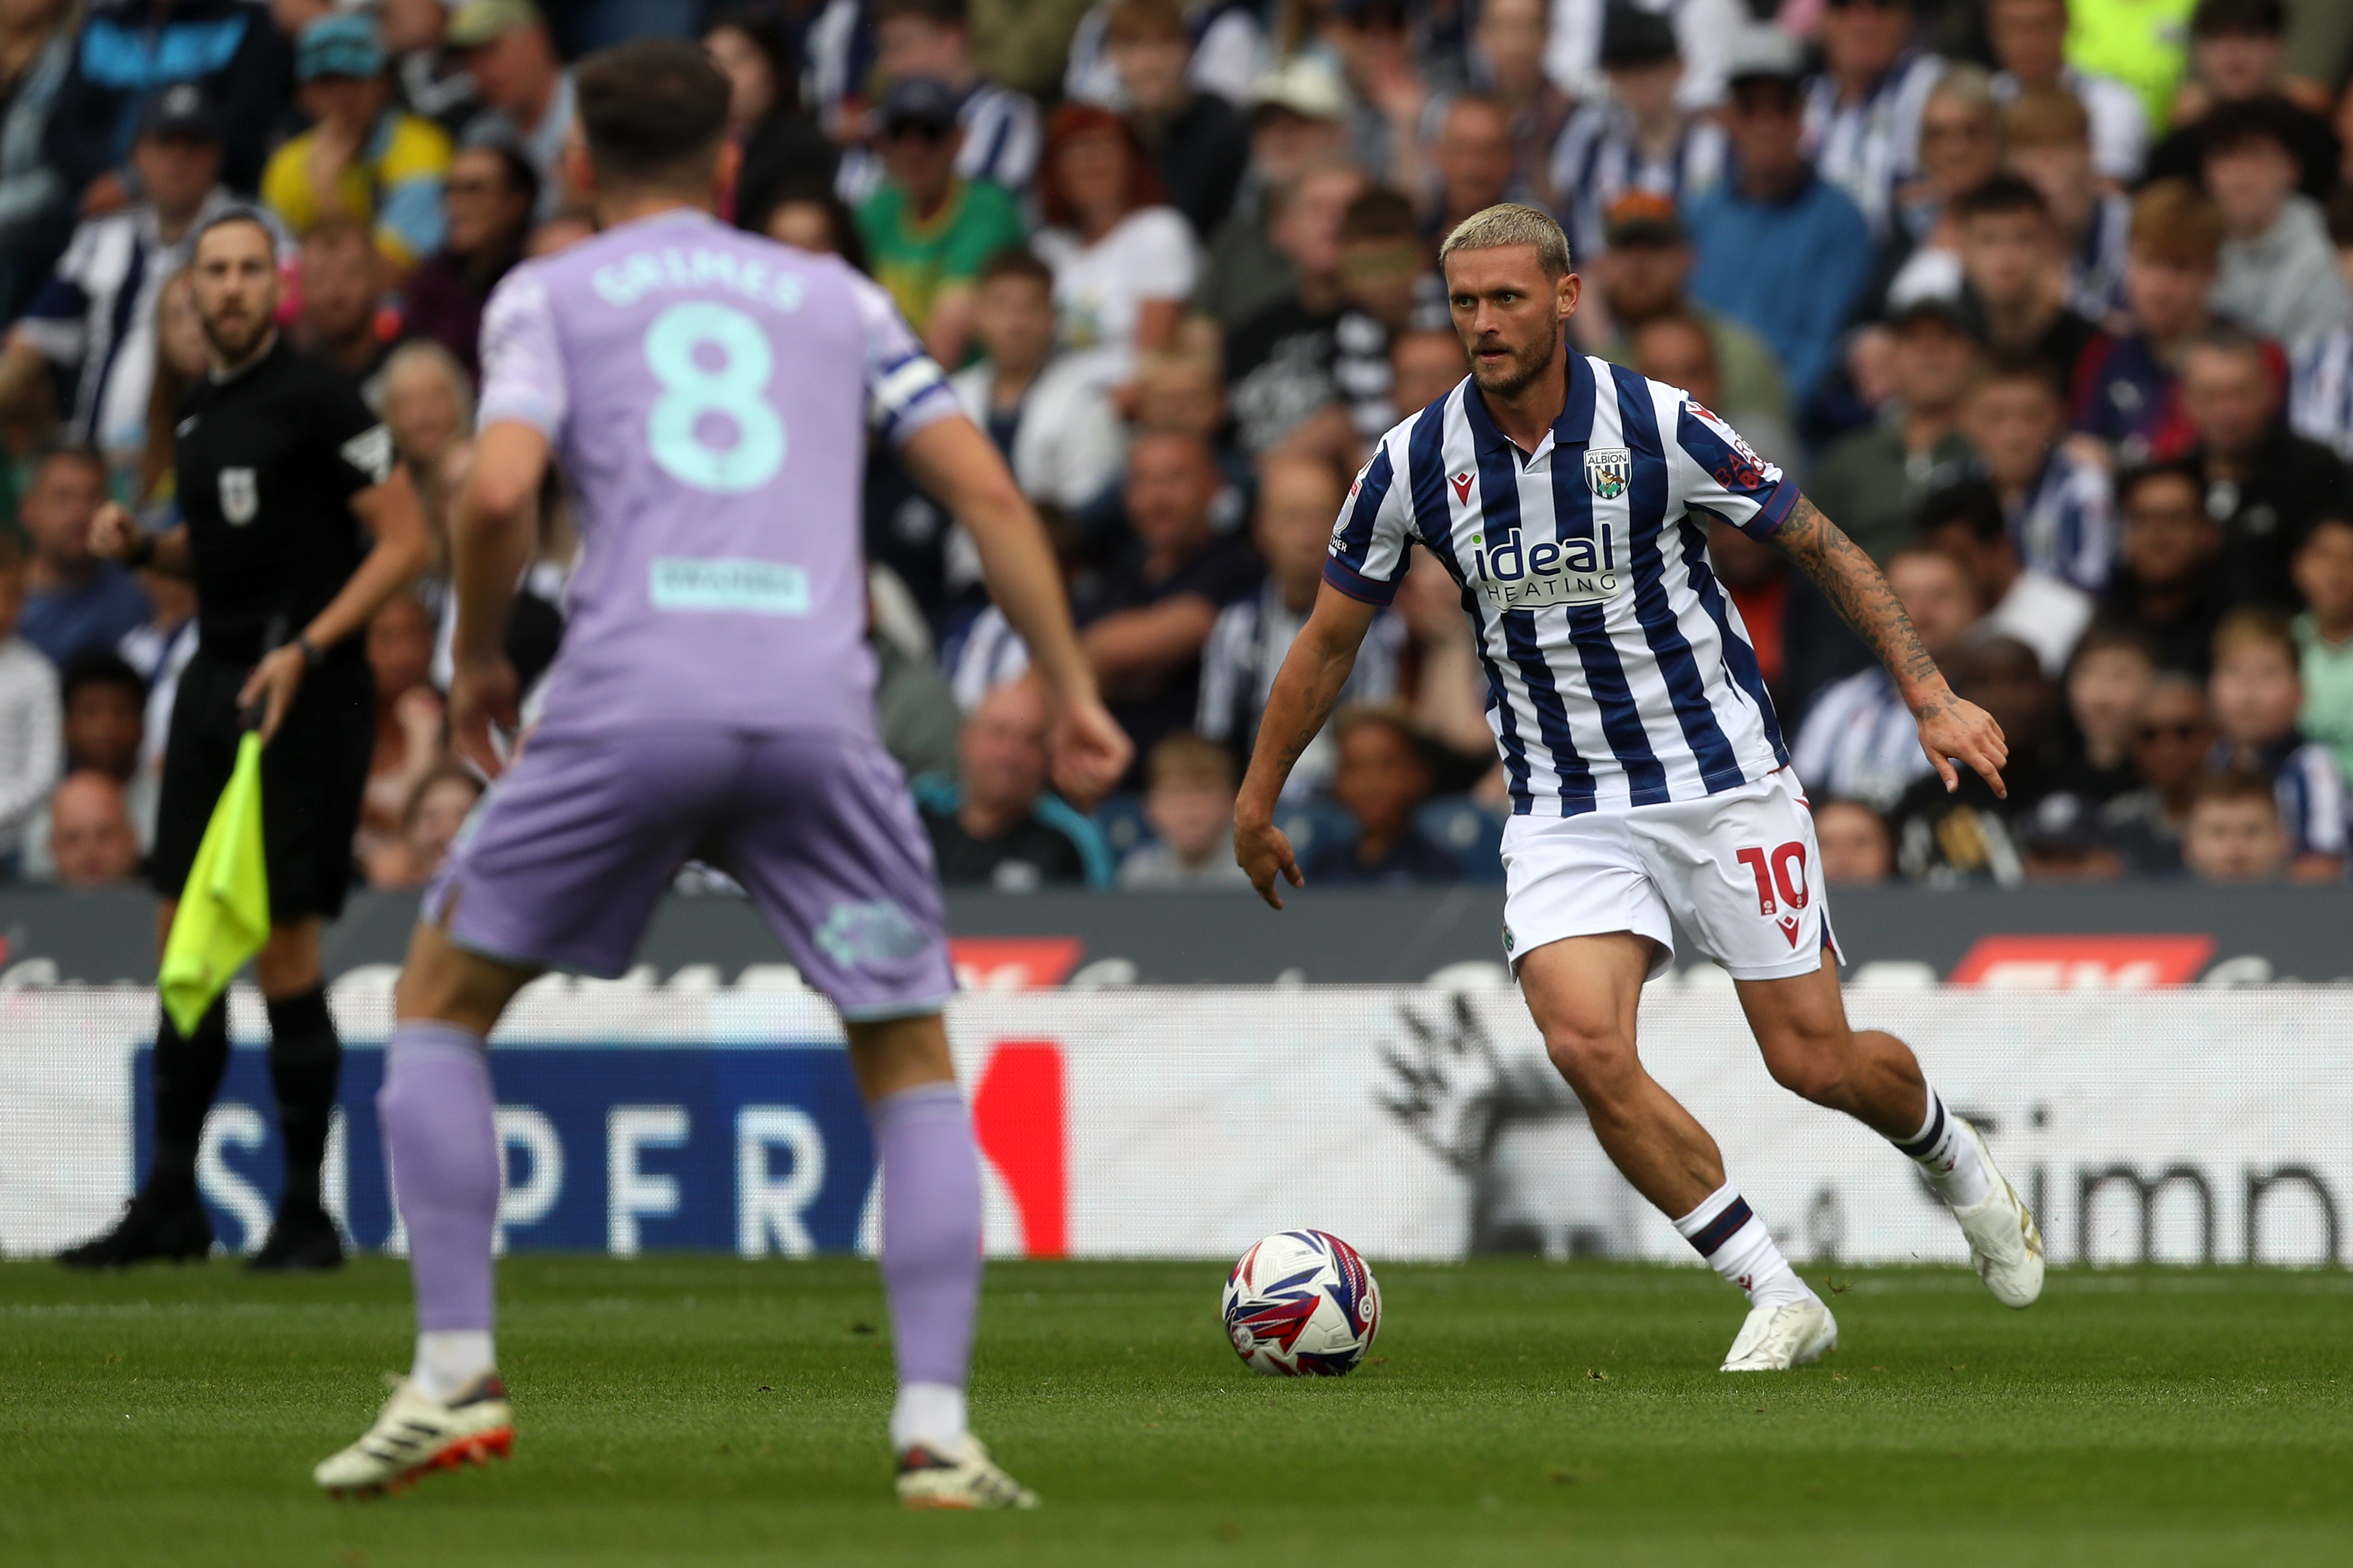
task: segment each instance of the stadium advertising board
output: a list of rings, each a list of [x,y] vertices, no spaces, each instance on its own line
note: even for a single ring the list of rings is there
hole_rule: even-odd
[[[1377,1258],[1455,1258],[1477,1250],[1689,1259],[1689,1250],[1612,1171],[1510,991],[1348,988],[976,992],[954,1006],[950,1027],[984,1155],[987,1246],[996,1255],[1229,1257],[1266,1232],[1310,1224],[1345,1237]],[[1915,1043],[1948,1102],[1984,1125],[2000,1159],[2040,1211],[2054,1260],[2341,1262],[2353,1165],[2340,1130],[2353,1121],[2353,996],[2323,989],[2052,992],[1948,988],[1858,996],[1857,1022],[1894,1028]],[[685,1248],[769,1255],[871,1248],[876,1215],[874,1154],[829,1012],[803,994],[632,994],[554,980],[525,999],[493,1059],[506,1163],[501,1247],[629,1252]],[[1721,1137],[1734,1177],[1796,1256],[1822,1262],[1961,1260],[1960,1238],[1906,1163],[1862,1129],[1782,1093],[1765,1076],[1728,990],[1657,986],[1644,1002],[1646,1055],[1659,1077]],[[0,994],[0,1252],[44,1254],[101,1227],[128,1192],[149,1137],[140,1120],[153,1000],[123,987]],[[226,1246],[253,1245],[274,1192],[278,1161],[257,1002],[234,998],[239,1048],[207,1132],[201,1179]],[[400,1250],[373,1112],[389,1006],[383,992],[345,985],[337,1006],[352,1043],[329,1165],[332,1202],[359,1246]]]

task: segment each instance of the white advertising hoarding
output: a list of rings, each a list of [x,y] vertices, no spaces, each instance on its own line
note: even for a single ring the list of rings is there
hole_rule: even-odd
[[[1012,991],[964,995],[950,1011],[951,1033],[986,1159],[992,1253],[1230,1258],[1263,1233],[1309,1224],[1342,1235],[1376,1258],[1453,1258],[1474,1250],[1690,1259],[1686,1247],[1612,1172],[1512,991],[1373,988]],[[2038,993],[1950,988],[1855,994],[1854,1020],[1910,1039],[1950,1105],[1978,1119],[2011,1179],[2038,1205],[2053,1261],[2341,1262],[2341,1210],[2353,1196],[2353,995],[2328,989]],[[787,1254],[871,1246],[875,1165],[829,1009],[805,994],[646,992],[553,981],[519,1005],[493,1055],[509,1173],[501,1245],[623,1252],[682,1247]],[[1646,1062],[1718,1137],[1733,1178],[1796,1257],[1835,1261],[1960,1261],[1958,1235],[1904,1161],[1862,1127],[1798,1100],[1770,1082],[1728,989],[1652,987],[1641,1014]],[[42,1255],[103,1227],[128,1194],[151,1139],[142,1115],[153,994],[137,989],[0,992],[0,1253]],[[259,1005],[244,994],[232,1012],[240,1044],[208,1131],[200,1175],[226,1246],[255,1246],[278,1178]],[[339,988],[337,1010],[351,1047],[327,1187],[356,1246],[399,1249],[372,1110],[389,1007],[380,985]]]

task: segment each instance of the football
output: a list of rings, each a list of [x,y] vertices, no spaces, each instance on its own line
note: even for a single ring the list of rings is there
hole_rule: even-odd
[[[1380,1313],[1379,1289],[1367,1265],[1355,1248],[1337,1237],[1317,1230],[1297,1230],[1265,1237],[1243,1254],[1229,1274],[1223,1291],[1223,1318],[1230,1342],[1246,1365],[1264,1375],[1343,1376],[1359,1363],[1377,1335]]]

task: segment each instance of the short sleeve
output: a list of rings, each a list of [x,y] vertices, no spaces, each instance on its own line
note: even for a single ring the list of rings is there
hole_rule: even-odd
[[[493,292],[484,310],[480,344],[482,384],[477,423],[478,430],[504,420],[527,424],[554,444],[563,433],[569,408],[559,336],[543,281],[525,267],[509,275]]]
[[[1685,507],[1718,517],[1760,542],[1769,538],[1791,511],[1799,497],[1799,487],[1776,466],[1760,458],[1726,422],[1688,395],[1679,398],[1675,419],[1676,478]]]
[[[861,327],[869,423],[892,447],[903,446],[917,432],[942,418],[964,412],[937,363],[928,356],[887,291],[863,278],[851,275],[850,281]]]
[[[369,408],[356,389],[338,376],[328,373],[318,377],[319,384],[309,410],[315,437],[335,454],[328,468],[330,491],[346,499],[384,482],[390,476],[396,459],[391,433],[376,413]]]
[[[1377,605],[1390,605],[1407,569],[1411,521],[1409,486],[1399,483],[1390,444],[1386,442],[1353,483],[1332,533],[1324,580],[1346,595]]]

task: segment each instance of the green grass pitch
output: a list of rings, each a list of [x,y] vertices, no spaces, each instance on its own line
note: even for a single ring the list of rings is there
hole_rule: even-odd
[[[1278,1383],[1241,1369],[1219,1331],[1214,1264],[1038,1263],[991,1267],[976,1374],[975,1425],[1046,1505],[1025,1516],[907,1516],[892,1504],[881,1427],[891,1391],[887,1323],[871,1265],[522,1257],[501,1265],[501,1355],[519,1412],[517,1457],[494,1469],[432,1478],[402,1498],[338,1505],[311,1492],[308,1467],[363,1430],[407,1342],[406,1273],[378,1258],[331,1279],[252,1281],[227,1263],[90,1279],[35,1262],[0,1266],[0,1563],[360,1567],[495,1564],[1233,1564],[1284,1559],[1350,1564],[1936,1563],[2344,1565],[2353,1553],[2353,1275],[2222,1270],[2058,1272],[2036,1310],[2005,1312],[1960,1270],[1835,1271],[1844,1346],[1817,1369],[1731,1379],[1712,1370],[1741,1320],[1738,1297],[1702,1269],[1507,1261],[1380,1268],[1387,1321],[1373,1361],[1347,1380]]]

